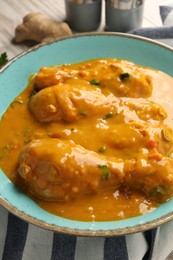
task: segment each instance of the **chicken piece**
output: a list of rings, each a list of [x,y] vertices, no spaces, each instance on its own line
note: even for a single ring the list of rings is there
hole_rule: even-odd
[[[123,103],[125,105],[132,111],[134,110],[140,119],[147,121],[151,119],[159,121],[163,121],[166,117],[167,119],[167,114],[163,107],[159,104],[151,101],[147,101],[147,100],[142,98],[132,99],[123,99],[122,97]]]
[[[64,201],[76,198],[80,198],[83,195],[99,192],[100,190],[124,186],[131,189],[143,191],[150,198],[157,201],[163,201],[169,199],[173,193],[173,174],[172,170],[173,164],[173,159],[169,157],[164,157],[160,154],[160,158],[156,160],[149,157],[151,151],[139,153],[138,157],[127,160],[112,158],[107,158],[104,156],[88,150],[79,145],[77,145],[71,141],[63,141],[53,138],[48,138],[46,139],[34,140],[23,148],[19,157],[19,166],[18,171],[20,175],[25,181],[31,193],[40,198],[46,200],[57,200]]]
[[[39,72],[35,76],[35,83],[39,89],[52,86],[56,84],[63,83],[69,83],[68,79],[76,77],[76,81],[82,79],[82,80],[88,82],[88,84],[92,84],[111,91],[115,95],[118,97],[128,97],[139,98],[141,97],[146,98],[151,96],[152,92],[152,80],[150,76],[146,74],[145,70],[131,62],[110,59],[103,59],[98,61],[94,60],[89,62],[85,62],[81,67],[81,64],[70,65],[66,65],[59,67],[45,67],[41,68]],[[94,74],[96,70],[98,73]]]
[[[60,83],[63,83],[68,79],[77,75],[78,73],[78,71],[68,68],[61,66],[63,67],[59,67],[54,66],[50,67],[42,67],[38,73],[35,76],[33,80],[34,84],[37,86],[38,90],[48,87],[56,85]]]
[[[152,124],[148,123],[144,123],[128,122],[130,123],[116,124],[111,126],[107,129],[102,129],[102,138],[100,142],[106,145],[109,145],[115,149],[116,149],[119,154],[125,158],[124,151],[125,148],[127,152],[127,157],[131,157],[131,153],[136,154],[140,152],[141,148],[150,149],[150,155],[153,154],[158,153],[164,156],[166,156],[173,153],[173,132],[168,126],[161,123]]]
[[[150,97],[152,93],[152,85],[151,78],[148,76],[144,74],[144,72],[139,70],[137,66],[132,65],[134,66],[132,68],[128,68],[127,66],[121,68],[121,65],[117,64],[114,65],[114,67],[112,63],[112,71],[111,73],[107,73],[103,78],[103,75],[100,81],[100,86],[106,88],[110,89],[112,93],[113,93],[118,97],[123,97],[142,98],[140,97],[146,98]]]
[[[63,120],[69,122],[74,122],[85,116],[102,115],[100,116],[107,114],[110,110],[112,103],[116,103],[116,99],[108,98],[106,96],[102,95],[100,89],[93,89],[92,87],[88,88],[79,86],[73,87],[64,83],[63,85],[59,85],[43,89],[36,94],[32,97],[29,103],[29,108],[39,122],[47,122],[58,121]],[[117,106],[113,104],[114,113],[117,113]]]
[[[161,203],[171,198],[173,194],[173,171],[172,173],[173,165],[173,159],[168,157],[164,157],[160,155],[156,160],[155,156],[150,158],[150,154],[146,155],[141,158],[136,159],[126,160],[124,164],[124,178],[123,182],[125,187],[144,192],[148,198],[154,201]]]
[[[19,166],[18,171],[21,177],[25,179],[30,191],[37,197],[47,200],[59,200],[63,201],[77,197],[79,197],[83,194],[85,194],[99,191],[103,186],[108,187],[108,177],[109,179],[109,185],[114,185],[115,187],[120,184],[123,172],[123,165],[122,161],[112,162],[108,162],[103,156],[99,156],[97,153],[84,149],[81,145],[76,145],[71,141],[63,141],[53,138],[47,138],[33,141],[26,146],[24,148],[19,157]],[[109,175],[111,170],[112,174],[110,177]]]
[[[139,99],[132,99],[122,98],[120,99],[111,94],[107,95],[102,94],[101,90],[88,85],[84,86],[78,85],[74,87],[67,84],[63,84],[50,87],[48,87],[41,90],[30,98],[29,107],[30,110],[39,122],[50,122],[63,120],[67,122],[74,122],[85,116],[89,117],[97,115],[98,116],[103,117],[108,114],[112,114],[117,115],[122,112],[127,121],[141,119],[146,121],[152,119],[161,121],[165,119],[167,115],[163,108],[158,104],[146,100],[141,98]],[[133,110],[135,113],[135,118]]]

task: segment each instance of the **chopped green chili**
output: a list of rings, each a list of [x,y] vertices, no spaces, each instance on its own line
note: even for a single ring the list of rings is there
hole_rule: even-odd
[[[98,151],[101,153],[104,153],[106,149],[106,147],[105,146],[101,146]]]
[[[151,191],[150,196],[152,197],[156,197],[157,196],[158,198],[158,195],[164,195],[165,193],[166,192],[164,187],[158,186],[156,187],[154,187]]]
[[[97,79],[92,79],[90,82],[91,85],[99,86],[100,85],[100,81],[95,80]]]
[[[85,115],[83,116],[87,115],[87,111],[83,110],[84,111],[80,111],[80,115]]]
[[[98,166],[101,170],[101,176],[102,180],[108,180],[110,177],[110,172],[109,167],[105,164],[101,165],[99,164]]]
[[[120,75],[120,79],[123,81],[129,80],[130,78],[130,74],[128,73],[121,73]]]
[[[110,112],[104,116],[103,119],[108,119],[112,117],[113,117],[113,113],[111,112]]]
[[[31,97],[36,94],[39,90],[38,86],[35,84],[30,96]]]

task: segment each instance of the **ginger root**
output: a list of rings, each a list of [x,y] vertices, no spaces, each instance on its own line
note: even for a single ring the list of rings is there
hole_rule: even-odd
[[[23,18],[23,23],[17,26],[15,30],[15,42],[19,43],[27,40],[31,40],[39,43],[40,42],[47,42],[53,39],[63,36],[67,36],[72,34],[71,30],[68,25],[68,24],[64,22],[58,23],[51,20],[45,14],[38,12],[34,13],[30,13]]]

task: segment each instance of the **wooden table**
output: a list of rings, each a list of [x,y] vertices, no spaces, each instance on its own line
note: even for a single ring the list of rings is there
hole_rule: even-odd
[[[65,11],[64,0],[38,0],[40,1],[32,0],[1,0],[0,3],[0,54],[6,51],[10,59],[20,53],[26,50],[30,47],[26,43],[22,44],[15,44],[13,41],[16,26],[22,22],[23,17],[27,14],[31,12],[42,12],[49,16],[52,19],[58,22],[61,22],[65,20]],[[161,26],[161,21],[159,13],[159,4],[167,0],[145,0],[144,12],[143,23],[142,27],[150,27]],[[104,0],[103,0],[102,17],[102,22],[99,30],[104,30],[105,15],[104,14]]]

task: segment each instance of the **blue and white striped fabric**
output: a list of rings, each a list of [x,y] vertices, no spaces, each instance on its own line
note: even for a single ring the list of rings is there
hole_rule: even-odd
[[[118,237],[101,237],[95,238],[70,236],[56,233],[42,229],[26,222],[7,212],[7,210],[0,206],[0,259],[5,260],[85,260],[165,260],[173,249],[173,221],[160,226],[156,229],[151,230],[141,233],[132,234]],[[170,5],[160,6],[160,11],[164,26],[157,28],[145,28],[132,31],[132,33],[155,39],[173,46],[173,1]]]
[[[146,232],[117,237],[79,237],[60,234],[45,230],[28,223],[9,213],[5,209],[0,206],[0,259],[5,260],[63,260],[140,260],[165,260],[173,249],[173,222],[166,223],[158,228]]]

